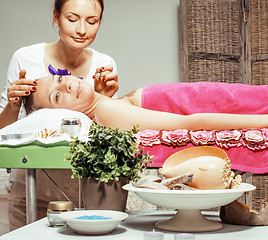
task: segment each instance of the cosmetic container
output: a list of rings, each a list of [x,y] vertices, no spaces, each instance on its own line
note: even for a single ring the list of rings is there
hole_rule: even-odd
[[[72,211],[74,210],[74,206],[72,202],[68,201],[51,201],[53,202],[49,202],[47,208],[47,218],[50,225],[50,226],[57,227],[62,227],[67,226],[66,222],[59,217],[59,214],[63,212]]]
[[[61,127],[62,131],[70,136],[79,136],[81,128],[81,122],[79,118],[63,118],[62,120]]]

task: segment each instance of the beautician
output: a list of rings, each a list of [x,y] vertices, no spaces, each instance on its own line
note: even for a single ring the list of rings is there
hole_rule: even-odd
[[[35,79],[46,76],[50,74],[60,74],[62,69],[72,74],[81,78],[92,85],[96,91],[107,96],[111,97],[118,91],[118,78],[115,61],[112,58],[93,49],[88,47],[94,41],[102,20],[103,10],[104,9],[103,0],[55,0],[53,14],[54,25],[59,28],[59,41],[51,43],[41,43],[21,48],[14,53],[10,62],[7,75],[7,79],[0,105],[0,129],[25,116],[25,110],[21,106],[23,96],[29,95],[31,91],[36,91],[39,85]],[[26,204],[25,189],[25,170],[12,170],[11,175],[11,179],[12,185],[9,200],[9,211],[10,229],[13,230],[26,224],[26,219],[25,208]],[[57,200],[66,200],[53,184],[42,170],[36,173],[37,179],[37,193],[38,219],[46,216],[47,202]],[[71,179],[71,170],[46,170],[56,183],[74,203],[78,207],[78,184],[77,179]],[[99,78],[95,77],[97,73],[101,73]]]

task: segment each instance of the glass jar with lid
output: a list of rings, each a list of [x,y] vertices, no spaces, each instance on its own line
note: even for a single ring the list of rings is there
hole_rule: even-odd
[[[62,131],[70,136],[75,136],[73,137],[79,136],[81,128],[81,120],[78,118],[63,118],[61,123],[61,127]]]
[[[63,212],[69,211],[73,211],[74,210],[74,206],[72,202],[68,201],[51,201],[53,202],[49,202],[47,208],[47,216],[49,224],[54,227],[67,226],[66,222],[59,217],[59,214]]]

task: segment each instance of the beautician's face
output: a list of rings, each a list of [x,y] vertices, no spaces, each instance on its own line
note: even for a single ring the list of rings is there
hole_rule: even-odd
[[[101,19],[100,20],[101,11],[101,7],[98,1],[88,0],[69,0],[64,4],[59,17],[54,17],[55,25],[59,27],[59,34],[63,42],[70,47],[74,49],[82,49],[88,46],[94,41],[100,25]]]
[[[72,110],[79,111],[85,113],[87,109],[91,106],[93,99],[94,92],[91,86],[82,80],[76,77],[68,75],[69,76],[61,76],[56,75],[47,77],[38,80],[38,90],[34,94],[34,99],[35,105],[41,108],[64,108]]]

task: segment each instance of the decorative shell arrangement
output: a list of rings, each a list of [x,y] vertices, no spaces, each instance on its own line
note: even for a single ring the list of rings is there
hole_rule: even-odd
[[[38,132],[34,134],[33,138],[43,138],[45,139],[51,137],[58,137],[62,135],[62,132],[58,130],[55,130],[50,128],[46,128],[42,130],[41,130]]]
[[[205,146],[206,147],[195,147],[182,150],[170,156],[159,170],[159,177],[147,176],[142,178],[137,182],[132,184],[136,187],[155,189],[187,190],[212,190],[221,189],[238,188],[242,181],[242,179],[240,175],[235,176],[234,172],[231,170],[230,161],[226,153],[222,150],[218,148]]]

